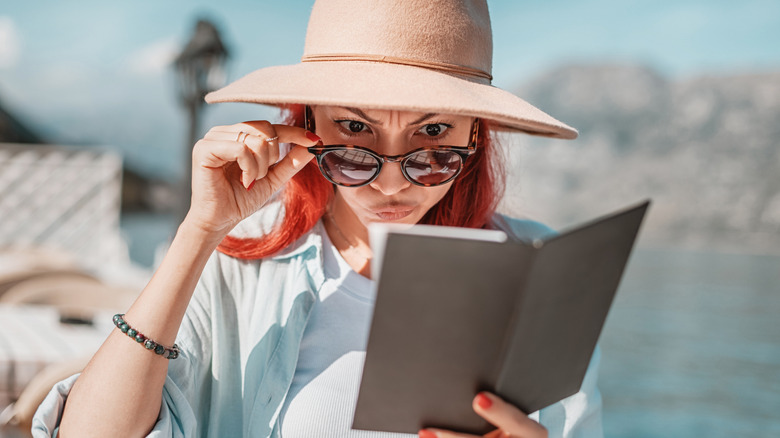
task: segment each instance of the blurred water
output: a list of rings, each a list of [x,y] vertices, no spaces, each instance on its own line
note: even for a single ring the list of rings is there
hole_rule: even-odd
[[[760,256],[652,250],[639,250],[634,254],[602,334],[603,361],[600,376],[600,386],[604,399],[604,424],[606,437],[755,437],[780,436],[780,269],[780,256]]]
[[[120,221],[121,232],[124,238],[128,242],[130,257],[135,263],[148,268],[154,266],[155,258],[160,247],[166,245],[172,238],[177,226],[176,220],[172,214],[167,215],[151,213],[133,213],[131,214],[123,214]]]

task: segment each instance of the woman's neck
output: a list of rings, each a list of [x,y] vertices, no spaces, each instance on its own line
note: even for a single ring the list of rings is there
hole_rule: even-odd
[[[373,257],[373,253],[368,242],[366,228],[354,214],[348,206],[344,204],[337,194],[329,205],[323,218],[323,223],[330,239],[334,246],[351,268],[364,277],[371,279],[371,261]]]

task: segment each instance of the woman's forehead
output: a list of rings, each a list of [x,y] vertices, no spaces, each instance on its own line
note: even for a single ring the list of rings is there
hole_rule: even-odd
[[[450,115],[439,113],[428,113],[404,110],[391,110],[367,108],[332,106],[320,106],[319,109],[330,115],[335,115],[335,114],[356,116],[368,122],[375,124],[386,124],[394,122],[409,125],[417,124],[443,117],[456,121],[470,122],[474,118],[460,115]]]

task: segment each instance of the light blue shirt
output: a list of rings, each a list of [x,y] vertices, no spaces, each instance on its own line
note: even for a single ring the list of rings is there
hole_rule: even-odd
[[[279,413],[287,395],[295,372],[302,336],[319,291],[324,282],[322,247],[324,229],[319,222],[312,230],[282,252],[262,260],[241,260],[215,252],[211,257],[200,279],[180,329],[177,342],[182,351],[180,358],[170,361],[159,418],[148,437],[279,437]],[[601,425],[601,399],[595,384],[600,352],[596,349],[579,393],[530,415],[549,429],[549,437],[594,438],[603,436]],[[78,375],[56,384],[33,418],[33,434],[36,438],[55,436],[67,395]],[[551,230],[535,222],[509,219],[496,221],[501,229],[509,227],[515,235],[530,240],[551,234]]]

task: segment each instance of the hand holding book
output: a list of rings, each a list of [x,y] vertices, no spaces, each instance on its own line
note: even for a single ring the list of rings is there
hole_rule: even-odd
[[[497,428],[495,430],[483,436],[487,438],[499,438],[508,436],[530,438],[544,438],[548,436],[547,431],[543,426],[531,419],[516,407],[493,394],[485,392],[479,392],[472,402],[472,407],[476,413]],[[442,429],[426,428],[419,432],[419,438],[459,438],[476,437],[476,435],[463,434]]]

